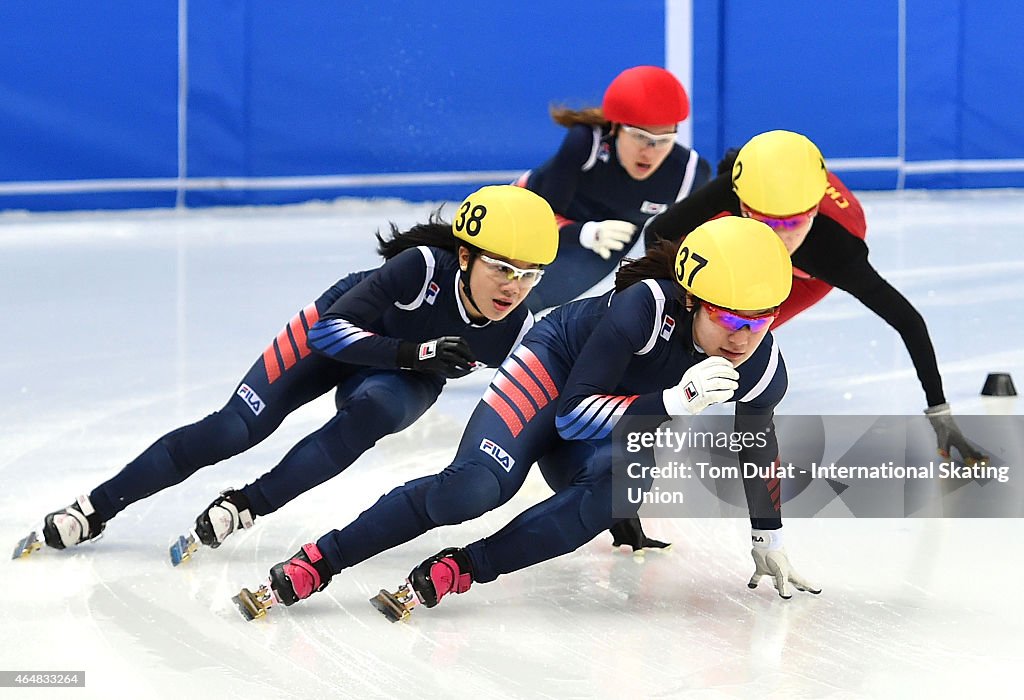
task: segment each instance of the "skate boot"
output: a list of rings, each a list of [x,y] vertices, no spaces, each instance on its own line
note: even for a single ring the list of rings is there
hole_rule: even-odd
[[[308,543],[288,560],[275,565],[270,572],[270,585],[278,601],[288,606],[308,597],[313,593],[323,590],[330,582],[332,574],[327,563],[315,543]]]
[[[435,607],[443,597],[450,593],[464,593],[470,589],[473,579],[469,558],[461,548],[447,548],[421,563],[411,571],[405,583],[394,593],[383,590],[369,601],[383,614],[393,622],[407,619],[416,605],[421,604],[428,608]]]
[[[238,530],[252,527],[254,518],[248,499],[239,491],[229,489],[224,491],[196,518],[195,526],[190,532],[180,536],[170,545],[169,552],[171,562],[175,567],[190,559],[198,551],[200,543],[213,548],[219,547],[229,535]]]
[[[304,545],[296,554],[286,561],[274,565],[270,571],[269,579],[254,592],[247,588],[243,588],[238,595],[232,598],[244,617],[250,621],[265,616],[268,609],[278,604],[289,606],[322,590],[329,584],[332,576],[328,563],[314,542]]]
[[[196,519],[194,532],[201,543],[212,548],[217,548],[225,541],[228,536],[237,530],[252,528],[254,520],[248,499],[239,491],[230,489],[222,492]]]
[[[63,509],[56,511],[45,516],[43,530],[44,540],[47,546],[57,549],[62,549],[95,539],[100,536],[105,527],[105,523],[100,520],[87,496],[82,495],[72,504]]]

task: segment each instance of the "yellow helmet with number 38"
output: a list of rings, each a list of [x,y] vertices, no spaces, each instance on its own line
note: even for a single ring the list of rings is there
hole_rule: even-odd
[[[507,258],[545,266],[554,260],[557,250],[559,233],[554,213],[545,199],[530,190],[512,185],[496,185],[483,187],[467,197],[458,208],[452,223],[453,235],[481,250]]]
[[[739,311],[749,311],[773,308],[781,304],[789,295],[792,285],[792,265],[788,251],[780,239],[769,226],[753,219],[733,216],[727,216],[706,222],[695,229],[682,240],[676,256],[675,267],[675,280],[686,290],[695,296],[716,306]]]

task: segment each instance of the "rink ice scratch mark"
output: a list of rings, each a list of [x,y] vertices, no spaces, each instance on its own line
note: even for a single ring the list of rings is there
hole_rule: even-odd
[[[330,683],[333,691],[347,694],[351,691],[350,684],[366,685],[364,693],[375,692],[382,688],[394,687],[393,662],[383,665],[370,663],[378,659],[343,641],[349,636],[346,629],[335,627],[329,630],[328,625],[333,623],[330,613],[313,617],[303,614],[301,601],[296,607],[273,610],[265,622],[269,624],[284,624],[307,643],[333,662],[332,668],[324,670],[324,675],[333,678],[341,676],[342,680],[338,683]],[[265,565],[265,573],[275,563],[297,550],[307,538],[301,535],[294,536],[284,550],[289,553],[276,556],[271,563],[259,564],[264,558],[264,535],[268,529],[264,527],[257,532],[253,549],[253,558],[259,566]],[[339,608],[353,617],[327,588],[311,601],[329,599]],[[344,645],[343,651],[333,648],[322,639],[340,640]],[[354,669],[352,661],[364,658],[364,662]],[[259,580],[265,579],[268,574],[264,573]]]
[[[264,680],[265,665],[254,661],[248,668],[231,661],[237,657],[237,649],[219,642],[215,642],[221,653],[214,653],[192,643],[186,631],[196,631],[195,626],[189,626],[180,633],[171,633],[183,625],[170,624],[165,626],[151,625],[147,628],[159,630],[162,636],[186,648],[196,656],[209,661],[209,667],[233,673],[234,680],[257,685],[269,689],[278,694],[286,692],[290,698],[306,698],[306,693],[282,690],[281,684],[274,679]],[[94,561],[90,559],[89,566],[101,588],[109,594],[110,598],[129,612],[137,610],[124,594],[115,591],[99,573]],[[135,638],[142,643],[148,655],[166,659],[166,652],[153,644],[151,639],[135,634],[114,616],[113,620],[125,634]],[[172,612],[154,606],[152,602],[138,597],[143,609],[158,610],[166,616],[175,616]],[[94,621],[93,607],[86,598],[85,607],[90,619]],[[172,660],[162,668],[179,668],[180,664]],[[111,642],[100,623],[95,623],[102,636]],[[325,685],[320,678],[315,678],[316,684]],[[212,635],[206,635],[205,641],[213,640]],[[282,660],[296,666],[294,662],[286,658]],[[182,616],[177,616],[175,621],[184,620]],[[129,661],[124,655],[118,652],[119,656]],[[211,615],[211,619],[218,620],[216,616]],[[199,629],[209,628],[204,624]],[[232,635],[238,630],[231,630]]]
[[[390,697],[401,692],[401,688],[414,686],[417,678],[413,670],[399,666],[401,655],[384,657],[373,652],[370,645],[361,646],[366,638],[362,635],[351,635],[347,625],[338,625],[334,610],[312,619],[309,630],[304,630],[309,638],[323,648],[336,661],[336,668],[343,669],[350,679],[354,678],[361,688],[358,696],[363,697],[368,693],[378,693],[383,697]],[[350,622],[356,622],[365,632],[371,632],[372,628],[348,609],[328,588],[318,594],[332,601],[337,611],[343,613]],[[332,649],[320,642],[320,638],[333,639],[342,645],[340,649]],[[382,617],[376,636],[383,639],[388,630],[385,626],[386,622]],[[388,646],[389,651],[393,651],[393,647]],[[366,610],[370,610],[369,602]]]

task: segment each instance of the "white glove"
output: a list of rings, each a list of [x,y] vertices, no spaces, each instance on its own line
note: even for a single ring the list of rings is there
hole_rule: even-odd
[[[751,529],[752,548],[751,552],[755,565],[755,571],[748,584],[748,588],[756,588],[763,575],[771,576],[779,595],[784,599],[789,599],[793,596],[789,586],[790,582],[797,590],[820,594],[821,590],[799,575],[791,565],[782,543],[782,530],[763,530]]]
[[[604,259],[609,259],[612,252],[622,250],[632,238],[636,229],[635,225],[626,221],[614,220],[600,221],[591,221],[584,223],[581,229],[579,238],[581,246],[593,251]]]
[[[726,401],[731,398],[738,387],[739,374],[728,359],[717,356],[711,356],[685,371],[678,385],[662,391],[663,401],[668,415],[697,415],[710,405]]]

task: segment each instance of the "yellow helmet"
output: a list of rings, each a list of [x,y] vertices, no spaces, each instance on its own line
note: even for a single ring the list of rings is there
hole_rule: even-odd
[[[676,255],[675,270],[676,281],[693,295],[714,305],[733,310],[758,310],[776,307],[789,296],[792,284],[792,264],[786,247],[769,226],[753,219],[733,216],[727,216],[703,223],[684,238]]]
[[[452,223],[453,235],[481,250],[507,258],[542,265],[551,263],[556,255],[559,235],[554,213],[544,198],[527,189],[510,185],[484,186],[467,197],[458,208]]]
[[[784,130],[776,130],[759,134],[748,141],[738,153],[732,171],[733,189],[744,204],[762,214],[781,217],[789,216],[810,210],[821,200],[828,185],[826,167],[822,155],[816,145],[804,135]]]

